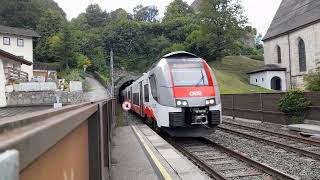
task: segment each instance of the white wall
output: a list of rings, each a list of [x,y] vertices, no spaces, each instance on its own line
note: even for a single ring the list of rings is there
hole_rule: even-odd
[[[25,59],[31,62],[33,62],[33,41],[31,37],[19,37],[15,36],[7,35],[0,34],[0,49],[1,49],[17,56],[23,56],[24,58]],[[28,73],[29,75],[29,81],[33,75],[33,66],[22,65],[21,68],[21,70]],[[6,37],[10,37],[10,45],[4,45],[3,43],[3,39],[4,35]],[[20,38],[24,39],[24,45],[23,47],[17,46],[17,39]]]
[[[267,83],[268,84],[266,80],[267,80],[267,72],[259,72],[261,73],[250,74],[250,84],[266,88],[268,88],[268,87]]]
[[[265,71],[267,72],[263,72],[252,74],[250,74],[250,84],[262,87],[271,90],[271,82],[272,78],[277,76],[278,77],[281,79],[281,85],[282,91],[287,91],[288,89],[287,83],[286,72],[282,71]]]
[[[5,88],[6,80],[4,72],[4,69],[3,62],[0,58],[0,107],[5,107],[6,105],[6,98],[5,93],[6,89]]]
[[[309,26],[303,29],[293,32],[288,35],[286,35],[264,42],[264,55],[266,64],[278,64],[277,52],[276,48],[278,44],[281,48],[282,62],[280,66],[287,68],[287,72],[288,82],[287,87],[289,87],[289,77],[290,72],[289,59],[289,41],[290,43],[290,47],[292,74],[292,82],[294,87],[303,87],[304,82],[303,81],[303,75],[307,74],[308,72],[313,71],[320,66],[320,23]],[[299,57],[298,44],[301,37],[304,40],[306,48],[306,52],[307,72],[300,72],[299,67]]]
[[[288,90],[287,87],[287,83],[286,72],[282,71],[269,71],[268,70],[266,79],[267,85],[267,89],[271,89],[271,82],[272,78],[277,77],[279,77],[281,80],[281,85],[282,91],[286,91]]]

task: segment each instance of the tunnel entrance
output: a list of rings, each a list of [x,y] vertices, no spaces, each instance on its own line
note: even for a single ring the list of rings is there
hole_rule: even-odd
[[[128,81],[127,81],[124,83],[119,87],[117,97],[119,105],[120,104],[122,104],[124,100],[121,95],[121,92],[127,87],[131,85],[134,81],[135,80],[130,80]]]

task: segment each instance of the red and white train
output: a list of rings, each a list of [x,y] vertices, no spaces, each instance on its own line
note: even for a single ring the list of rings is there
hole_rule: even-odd
[[[212,70],[204,60],[191,53],[185,52],[174,52],[164,56],[151,70],[143,74],[144,75],[120,92],[123,100],[131,102],[133,112],[146,119],[147,123],[151,124],[153,128],[163,130],[173,136],[184,137],[194,137],[206,135],[214,131],[215,127],[220,124],[222,115],[221,110],[221,102],[219,90],[217,82]]]

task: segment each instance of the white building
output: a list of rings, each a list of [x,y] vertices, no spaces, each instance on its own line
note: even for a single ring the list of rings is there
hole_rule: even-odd
[[[264,56],[266,67],[256,71],[250,72],[250,83],[256,85],[270,89],[285,91],[291,88],[299,87],[304,88],[304,82],[303,78],[305,74],[315,70],[320,67],[320,1],[310,0],[283,0],[263,40],[264,44]]]
[[[33,38],[39,38],[40,36],[39,34],[32,30],[19,28],[16,28],[5,26],[0,25],[0,49],[7,52],[26,60],[32,63],[33,63]],[[28,77],[30,81],[33,75],[33,65],[29,66],[24,64],[22,65],[21,66],[21,71],[28,73]]]

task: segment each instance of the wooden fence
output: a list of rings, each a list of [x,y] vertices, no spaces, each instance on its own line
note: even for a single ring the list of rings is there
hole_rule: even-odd
[[[269,122],[281,124],[289,124],[290,122],[289,117],[284,114],[285,113],[280,112],[277,104],[279,100],[285,93],[259,93],[257,94],[240,94],[222,95],[223,115],[228,116],[247,119],[257,120],[265,122]],[[312,103],[308,111],[306,119],[312,120],[316,120],[320,121],[320,93],[316,92],[306,92],[305,97]]]

